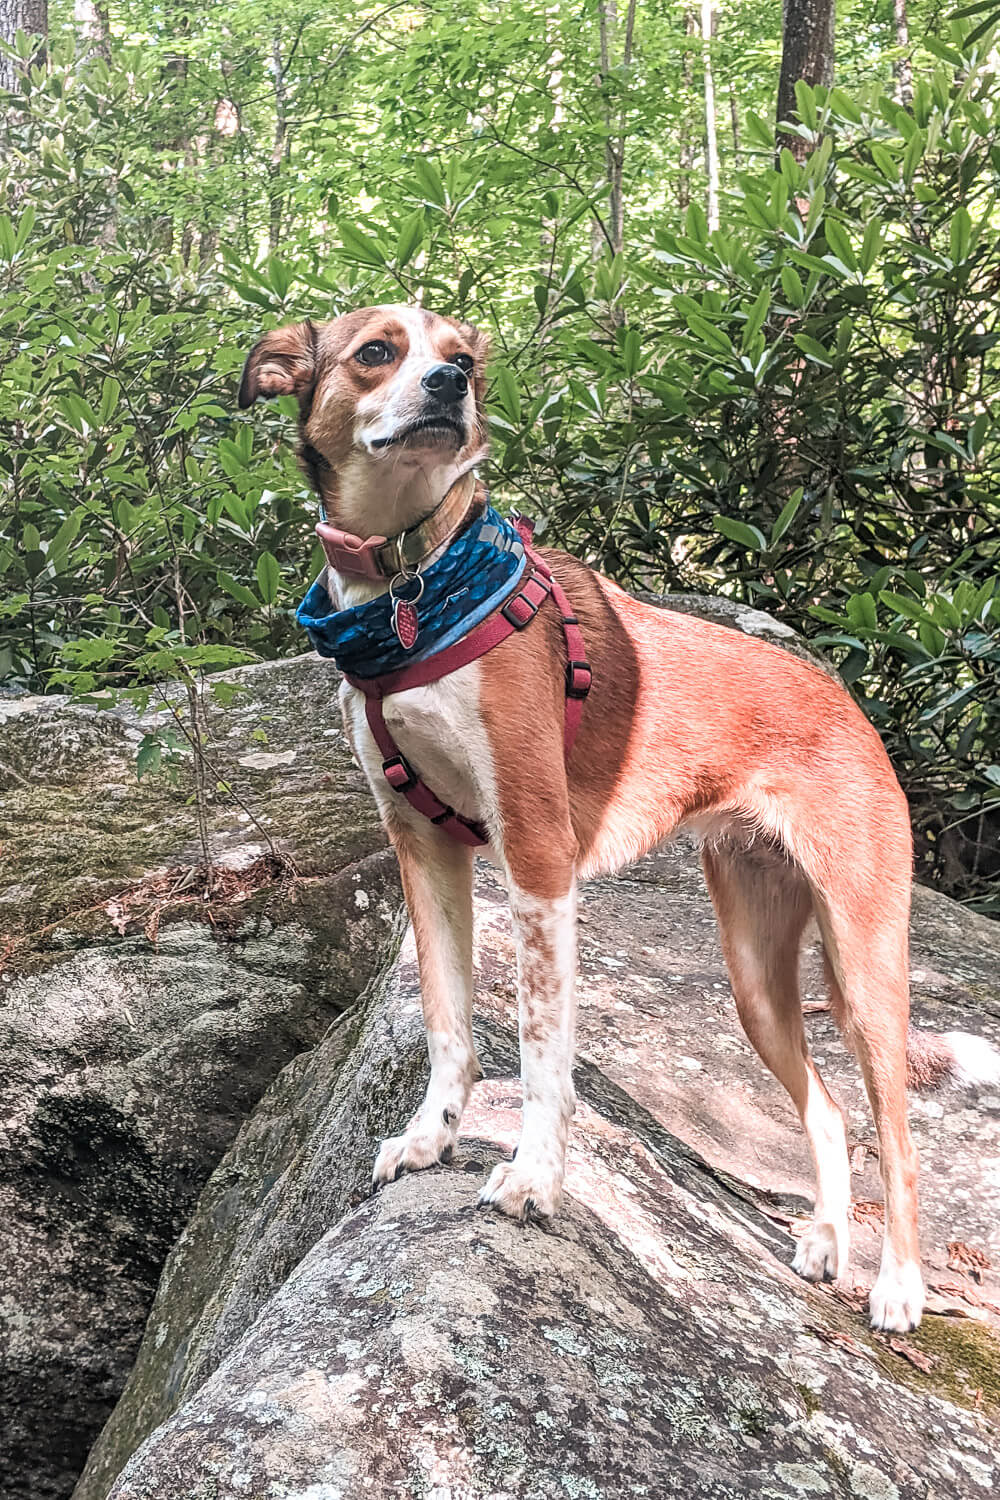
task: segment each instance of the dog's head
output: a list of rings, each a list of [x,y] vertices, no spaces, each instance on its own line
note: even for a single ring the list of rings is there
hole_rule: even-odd
[[[285,326],[268,334],[250,351],[238,395],[241,409],[260,398],[292,393],[299,399],[303,459],[341,526],[361,534],[399,531],[439,503],[461,463],[484,444],[486,425],[483,407],[487,338],[473,327],[418,308],[388,305],[358,309],[324,325],[307,322]]]

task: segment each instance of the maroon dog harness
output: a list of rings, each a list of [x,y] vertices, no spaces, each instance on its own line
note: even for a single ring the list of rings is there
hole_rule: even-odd
[[[514,513],[514,523],[529,559],[530,571],[511,598],[465,637],[426,660],[375,678],[359,678],[345,673],[346,680],[365,695],[367,721],[383,759],[382,770],[391,789],[405,797],[411,807],[458,841],[471,847],[489,843],[489,835],[483,823],[463,817],[434,794],[400,750],[385,722],[381,701],[387,696],[437,681],[486,654],[512,634],[527,627],[550,596],[560,614],[567,651],[565,675],[564,754],[568,758],[580,724],[584,702],[590,690],[592,677],[582,632],[566,595],[545,562],[531,545],[534,524]]]

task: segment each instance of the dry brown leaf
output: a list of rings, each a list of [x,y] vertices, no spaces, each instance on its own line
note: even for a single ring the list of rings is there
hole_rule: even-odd
[[[971,1275],[977,1283],[982,1283],[984,1270],[990,1269],[991,1263],[983,1251],[956,1240],[948,1243],[948,1268]]]
[[[930,1289],[925,1301],[924,1310],[925,1314],[936,1316],[984,1321],[985,1313],[974,1306],[967,1304],[964,1299],[960,1301],[955,1298],[943,1296]]]
[[[884,1223],[884,1207],[880,1202],[868,1200],[857,1200],[852,1202],[850,1210],[851,1217],[858,1223],[880,1226]]]
[[[960,1298],[974,1308],[987,1310],[1000,1317],[1000,1304],[983,1296],[968,1282],[942,1280],[928,1284],[930,1289],[947,1297]]]
[[[864,1312],[867,1307],[867,1292],[861,1287],[848,1288],[836,1283],[831,1288],[833,1295],[841,1302],[856,1312]]]
[[[926,1355],[902,1338],[888,1338],[888,1347],[897,1354],[923,1373],[930,1373],[934,1368],[937,1362],[932,1358]]]
[[[802,1003],[802,1010],[804,1014],[812,1014],[828,1012],[831,1010],[831,1004],[829,1000],[810,1000]]]
[[[826,1344],[844,1349],[856,1356],[870,1357],[870,1352],[849,1335],[835,1330],[831,1330],[808,1324],[809,1331]]]

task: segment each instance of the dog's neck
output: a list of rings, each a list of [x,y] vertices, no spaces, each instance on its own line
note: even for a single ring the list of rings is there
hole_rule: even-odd
[[[415,464],[393,466],[377,465],[381,472],[373,475],[374,466],[369,460],[345,464],[322,488],[322,498],[327,517],[341,529],[364,539],[373,536],[397,537],[429,519],[449,497],[447,510],[458,519],[446,538],[420,559],[420,567],[430,566],[442,556],[473,507],[486,505],[486,493],[472,466],[484,457],[484,450],[463,458],[455,456],[429,470],[424,465],[417,474]],[[327,569],[328,590],[341,608],[357,605],[386,592],[390,581],[375,582],[340,572],[331,567]]]
[[[457,481],[466,476],[470,505],[475,481],[468,471],[468,458],[453,452],[421,460],[404,454],[374,457],[362,452],[353,452],[336,471],[327,471],[323,476],[321,495],[329,520],[339,528],[363,539],[373,536],[393,537],[414,527],[436,510]]]

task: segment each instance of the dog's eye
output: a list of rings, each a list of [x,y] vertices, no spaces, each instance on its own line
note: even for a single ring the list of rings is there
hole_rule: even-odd
[[[474,365],[474,360],[472,356],[467,353],[461,352],[453,355],[450,362],[454,363],[460,369],[465,373],[469,374],[473,371]]]
[[[365,343],[356,352],[354,357],[360,364],[371,367],[391,362],[394,356],[391,346],[382,340],[374,340]]]

